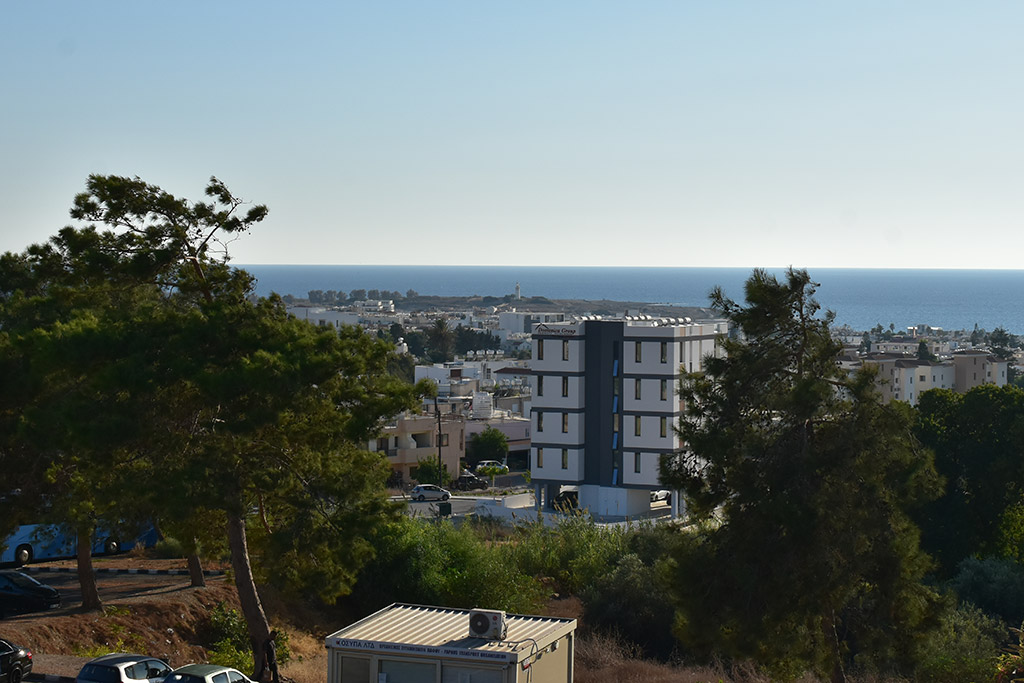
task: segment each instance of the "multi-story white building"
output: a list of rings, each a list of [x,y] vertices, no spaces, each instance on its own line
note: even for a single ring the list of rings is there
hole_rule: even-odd
[[[659,467],[661,454],[676,452],[681,447],[674,429],[682,409],[676,390],[681,371],[701,371],[703,358],[716,352],[718,336],[729,331],[726,320],[694,322],[626,318],[609,320],[592,319],[558,324],[541,324],[534,326],[531,368],[533,372],[531,475],[538,506],[549,504],[563,485],[578,486],[580,506],[598,515],[635,515],[650,509],[650,490],[660,488]]]
[[[899,400],[916,406],[922,393],[930,389],[951,389],[960,393],[965,393],[982,384],[1006,385],[1008,379],[1009,361],[1001,359],[982,349],[954,352],[951,360],[939,361],[924,361],[912,356],[888,353],[869,353],[862,360],[864,365],[877,367],[876,385],[884,402]]]

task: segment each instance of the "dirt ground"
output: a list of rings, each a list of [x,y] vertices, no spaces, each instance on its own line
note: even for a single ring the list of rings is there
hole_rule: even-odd
[[[61,590],[64,605],[59,610],[14,616],[0,622],[0,636],[31,649],[34,655],[34,675],[75,676],[84,662],[102,650],[139,652],[164,659],[176,668],[188,663],[208,661],[200,630],[210,610],[222,602],[237,609],[238,603],[234,584],[226,576],[208,577],[206,588],[191,588],[187,575],[133,575],[98,573],[97,579],[104,608],[103,612],[81,610],[76,574],[31,571],[32,576]],[[272,623],[289,631],[293,661],[281,672],[299,683],[321,683],[326,676],[326,661],[322,639],[275,618],[271,605],[266,605]],[[156,560],[127,555],[111,558],[96,558],[95,568],[138,569],[186,569],[182,560]],[[32,567],[74,567],[74,561],[60,561]]]

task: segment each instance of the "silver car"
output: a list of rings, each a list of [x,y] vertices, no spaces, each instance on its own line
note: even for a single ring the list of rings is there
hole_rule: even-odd
[[[449,491],[436,485],[430,484],[420,484],[413,488],[409,496],[414,500],[418,501],[433,500],[447,501],[451,495]]]
[[[167,675],[171,673],[171,668],[166,662],[146,655],[122,653],[114,653],[95,658],[84,665],[76,679],[76,683],[162,683]]]
[[[191,664],[179,668],[168,674],[165,683],[254,683],[251,679],[235,669],[223,666],[210,664]]]

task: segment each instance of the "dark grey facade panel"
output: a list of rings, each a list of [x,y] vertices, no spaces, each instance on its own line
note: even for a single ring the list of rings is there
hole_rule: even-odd
[[[535,441],[531,441],[531,449],[535,448],[552,449],[559,450],[563,448],[579,450],[584,448],[584,443],[550,443]],[[653,451],[642,451],[645,452],[656,452],[652,450]]]

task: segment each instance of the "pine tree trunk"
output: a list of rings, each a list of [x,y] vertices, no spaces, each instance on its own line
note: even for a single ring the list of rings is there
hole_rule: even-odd
[[[247,624],[253,654],[254,672],[258,670],[262,657],[262,645],[269,635],[269,625],[256,588],[248,555],[245,520],[240,514],[229,512],[227,524],[228,537],[233,571],[242,612]]]
[[[187,557],[187,564],[191,582],[191,587],[205,587],[205,578],[200,559],[197,553],[192,552]]]
[[[83,525],[78,528],[76,557],[77,563],[77,568],[82,598],[82,608],[86,610],[97,610],[102,609],[102,603],[99,595],[92,563],[92,530],[90,526]]]

